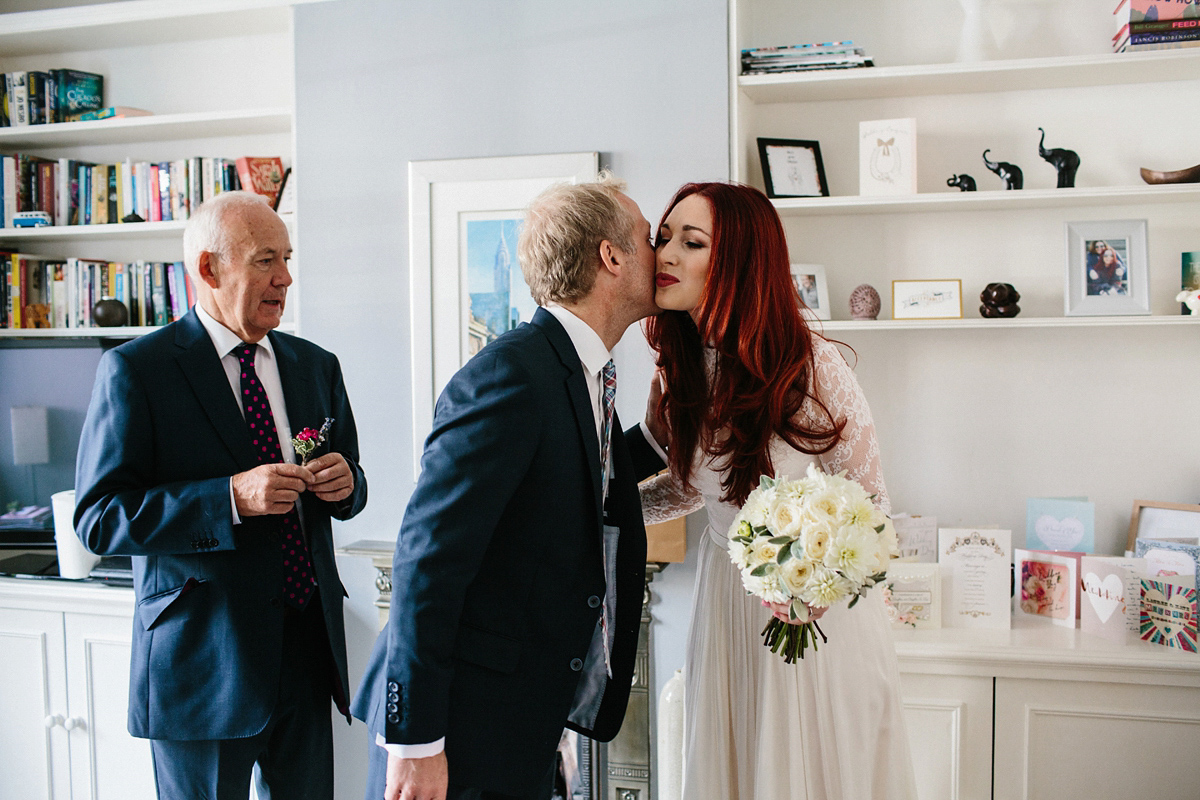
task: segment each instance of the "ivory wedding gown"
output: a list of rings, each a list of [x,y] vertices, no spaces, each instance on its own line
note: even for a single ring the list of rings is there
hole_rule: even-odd
[[[720,471],[711,461],[696,459],[689,492],[667,474],[642,487],[647,523],[662,521],[705,507],[710,521],[701,543],[686,655],[684,800],[908,800],[916,797],[909,746],[900,703],[897,660],[880,592],[874,588],[850,610],[845,602],[833,605],[818,622],[829,639],[791,665],[762,645],[761,632],[771,615],[758,598],[748,596],[726,552],[726,534],[739,507],[721,501]],[[814,457],[793,449],[776,436],[770,452],[777,477],[800,478],[813,460],[828,474],[843,471],[877,496],[877,503],[887,512],[890,508],[880,468],[879,449],[868,405],[848,364],[834,344],[814,335],[815,379],[818,393],[835,418],[848,420],[839,443],[831,452]],[[800,414],[815,420],[810,399]]]

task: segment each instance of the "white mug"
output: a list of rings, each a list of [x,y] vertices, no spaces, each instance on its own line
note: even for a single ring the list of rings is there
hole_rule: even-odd
[[[83,579],[88,577],[92,569],[101,558],[87,550],[76,535],[73,524],[73,517],[75,506],[75,490],[68,490],[56,493],[51,496],[59,572],[60,577],[71,579]]]

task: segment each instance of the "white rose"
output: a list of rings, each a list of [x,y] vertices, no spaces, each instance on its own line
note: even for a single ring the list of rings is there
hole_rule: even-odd
[[[803,542],[803,548],[805,556],[814,561],[823,561],[832,537],[833,527],[827,523],[817,523],[813,522],[805,527]]]
[[[812,576],[813,570],[813,563],[806,560],[789,559],[780,567],[779,578],[782,585],[792,597],[804,600],[804,590]]]
[[[778,555],[780,545],[771,544],[766,536],[760,536],[753,541],[748,547],[749,553],[749,562],[756,565],[769,562],[773,563]]]
[[[801,535],[803,516],[801,504],[798,500],[785,496],[777,495],[768,513],[767,525],[774,536],[786,536],[796,539]]]

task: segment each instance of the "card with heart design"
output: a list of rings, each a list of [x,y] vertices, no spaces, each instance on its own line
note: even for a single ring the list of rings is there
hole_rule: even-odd
[[[1141,581],[1146,568],[1144,559],[1108,556],[1084,556],[1081,560],[1080,628],[1086,633],[1121,643],[1127,643],[1140,638],[1140,603]]]
[[[1031,550],[1070,551],[1089,553],[1094,552],[1094,504],[1085,498],[1066,497],[1062,498],[1028,498],[1027,505],[1026,547]]]
[[[1141,586],[1140,632],[1143,640],[1192,653],[1197,653],[1197,589],[1163,578],[1142,578]]]

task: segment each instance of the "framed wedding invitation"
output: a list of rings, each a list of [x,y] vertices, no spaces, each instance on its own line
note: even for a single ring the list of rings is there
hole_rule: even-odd
[[[1009,629],[1011,625],[1010,598],[1012,559],[1011,530],[942,528],[938,533],[938,554],[942,577],[943,623],[948,627]]]

